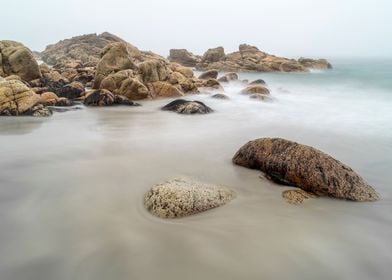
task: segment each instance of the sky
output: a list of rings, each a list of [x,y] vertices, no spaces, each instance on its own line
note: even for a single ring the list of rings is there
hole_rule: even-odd
[[[81,0],[12,0],[1,4],[0,40],[13,40],[21,42],[33,50],[41,51],[49,44],[55,43],[60,40],[81,34],[111,32],[143,50],[149,50],[166,56],[171,48],[185,48],[197,54],[203,54],[208,48],[223,46],[226,52],[236,51],[241,43],[252,44],[269,53],[297,58],[301,56],[330,58],[337,57],[392,57],[392,0],[228,0],[224,1],[202,0],[97,0],[93,1]]]

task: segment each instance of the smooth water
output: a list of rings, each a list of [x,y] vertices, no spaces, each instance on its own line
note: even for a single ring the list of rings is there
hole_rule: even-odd
[[[390,279],[392,260],[392,78],[392,63],[376,61],[347,61],[334,61],[335,70],[302,74],[241,74],[242,79],[264,78],[269,85],[274,99],[270,102],[255,101],[238,93],[244,86],[232,83],[224,88],[230,100],[216,100],[205,94],[186,97],[203,101],[215,110],[214,114],[186,116],[158,110],[170,100],[147,101],[140,107],[89,108],[54,114],[50,119],[20,118],[0,118],[0,280],[48,280],[91,279],[95,280],[156,279],[226,279]],[[358,203],[322,198],[307,201],[299,206],[287,204],[280,196],[285,188],[269,182],[259,172],[232,165],[231,157],[247,141],[260,137],[283,137],[319,148],[351,166],[376,188],[383,200],[372,203]],[[162,220],[151,215],[143,208],[143,195],[152,186],[167,179],[185,175],[211,183],[226,185],[237,192],[237,198],[225,206],[190,217],[172,220]]]

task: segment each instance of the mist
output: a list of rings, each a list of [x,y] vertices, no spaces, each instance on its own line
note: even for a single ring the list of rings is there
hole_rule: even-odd
[[[150,50],[163,55],[168,55],[170,48],[185,48],[200,55],[208,48],[224,45],[226,52],[236,51],[240,43],[249,43],[257,46],[262,50],[274,54],[295,57],[303,56],[324,57],[392,57],[392,23],[390,17],[392,10],[392,2],[388,0],[359,1],[355,0],[294,0],[254,1],[250,0],[234,1],[211,1],[203,0],[195,1],[173,0],[162,1],[156,0],[132,1],[120,0],[102,1],[73,0],[61,1],[40,0],[35,1],[15,0],[2,5],[2,18],[0,28],[0,39],[18,40],[34,50],[42,51],[48,45],[63,39],[78,35],[108,31],[121,37],[143,50]]]

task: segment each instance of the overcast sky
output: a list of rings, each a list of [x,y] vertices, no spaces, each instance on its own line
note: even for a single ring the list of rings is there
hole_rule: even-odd
[[[10,39],[22,42],[33,50],[43,50],[47,45],[72,36],[89,33],[99,33],[107,31],[115,34],[144,50],[150,50],[164,55],[168,54],[170,48],[186,48],[198,54],[202,53],[208,48],[223,45],[227,51],[235,51],[240,43],[254,44],[262,50],[275,54],[295,57],[302,56],[321,56],[327,58],[341,56],[392,56],[392,0],[239,0],[235,1],[193,0],[97,0],[93,1],[81,0],[12,0],[1,4],[0,40]]]

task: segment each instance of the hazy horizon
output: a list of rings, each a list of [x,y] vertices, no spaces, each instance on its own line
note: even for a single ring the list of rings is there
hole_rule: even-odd
[[[167,1],[149,0],[132,4],[124,0],[113,0],[108,3],[102,1],[70,0],[60,3],[47,0],[29,1],[17,0],[6,3],[4,10],[17,11],[19,20],[15,21],[15,13],[3,13],[2,18],[3,23],[0,32],[0,40],[8,39],[21,42],[33,50],[42,51],[46,46],[71,37],[84,34],[108,32],[113,33],[143,50],[149,50],[167,56],[170,48],[185,48],[197,54],[203,54],[208,48],[223,46],[226,52],[236,51],[241,43],[252,44],[269,53],[293,57],[305,56],[316,57],[392,57],[392,38],[387,35],[392,34],[392,21],[388,18],[392,8],[392,3],[386,0],[364,1],[348,0],[344,2],[335,0],[253,1],[249,0],[220,2],[214,2],[205,0],[193,1],[171,0]]]

